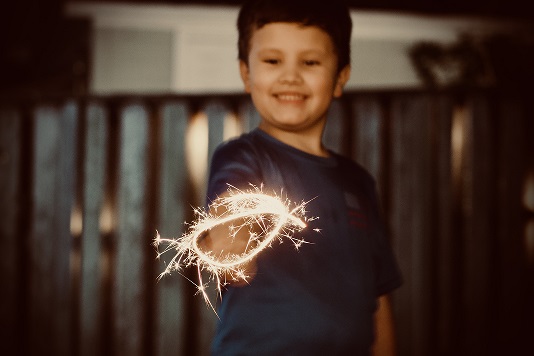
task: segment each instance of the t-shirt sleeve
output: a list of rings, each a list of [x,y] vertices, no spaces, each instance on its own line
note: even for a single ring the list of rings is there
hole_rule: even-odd
[[[210,165],[210,171],[207,190],[207,203],[211,202],[230,188],[235,189],[250,189],[253,185],[258,187],[261,183],[261,173],[255,152],[251,145],[244,141],[237,139],[238,140],[229,141],[222,144],[215,150]]]
[[[377,197],[376,188],[373,180],[371,201],[374,223],[376,227],[372,245],[372,250],[375,269],[375,276],[376,296],[380,296],[388,293],[401,286],[403,281],[402,276],[389,240],[385,230],[385,227]]]

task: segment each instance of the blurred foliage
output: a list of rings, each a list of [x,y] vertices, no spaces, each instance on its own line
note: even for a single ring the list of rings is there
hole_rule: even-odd
[[[524,35],[510,33],[493,35],[480,39],[475,39],[468,35],[462,35],[455,43],[449,44],[423,41],[415,44],[409,50],[409,56],[416,71],[425,86],[432,88],[465,88],[485,86],[522,90],[531,85],[534,79],[534,37],[527,34]]]
[[[430,87],[471,87],[486,84],[491,76],[488,63],[483,50],[469,35],[462,35],[455,43],[449,44],[445,44],[427,41],[419,42],[410,48],[409,55],[417,73],[424,84]]]

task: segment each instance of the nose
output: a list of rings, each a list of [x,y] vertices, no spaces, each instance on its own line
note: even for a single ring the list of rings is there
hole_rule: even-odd
[[[282,83],[289,84],[293,84],[300,83],[302,80],[301,74],[298,65],[289,63],[286,63],[283,67],[280,75],[279,80]]]

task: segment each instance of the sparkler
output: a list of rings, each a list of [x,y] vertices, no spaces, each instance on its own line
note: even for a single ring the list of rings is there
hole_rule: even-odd
[[[174,250],[175,254],[165,269],[158,278],[175,271],[183,275],[180,271],[185,267],[196,266],[198,274],[199,283],[197,287],[208,305],[215,311],[206,291],[207,286],[202,277],[202,271],[208,271],[210,281],[216,281],[218,294],[221,299],[221,288],[228,283],[227,278],[236,281],[242,280],[246,282],[249,277],[243,267],[276,240],[282,243],[284,238],[289,239],[297,249],[306,241],[301,238],[296,238],[294,234],[304,229],[313,218],[306,218],[305,202],[297,205],[286,199],[265,194],[262,189],[253,186],[251,190],[243,191],[233,187],[228,188],[228,195],[216,199],[211,203],[208,211],[198,208],[194,210],[196,219],[191,223],[187,232],[177,239],[163,239],[158,233],[153,243],[158,248],[163,242],[167,245],[160,253],[159,249],[157,258],[169,251]],[[219,238],[226,238],[230,247],[238,239],[244,238],[247,242],[243,251],[235,252],[230,248],[228,252],[222,251],[217,253],[201,248],[202,241],[209,233],[218,227],[225,227],[229,230],[227,236],[221,237],[214,233]]]

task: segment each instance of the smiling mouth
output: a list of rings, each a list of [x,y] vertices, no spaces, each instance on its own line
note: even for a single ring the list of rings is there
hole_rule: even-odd
[[[305,99],[306,97],[305,95],[297,94],[277,94],[274,96],[278,99],[285,101],[301,101]]]

